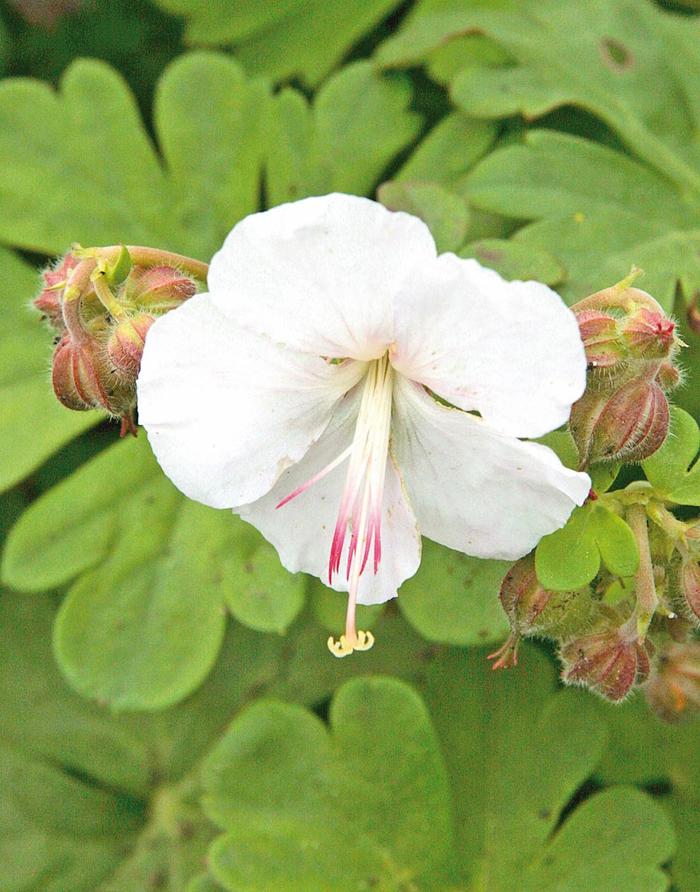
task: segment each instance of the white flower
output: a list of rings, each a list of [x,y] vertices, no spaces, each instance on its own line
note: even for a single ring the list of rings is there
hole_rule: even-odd
[[[211,263],[208,294],[199,295],[156,321],[148,335],[138,385],[139,416],[163,470],[187,496],[216,508],[231,508],[259,529],[277,549],[286,568],[316,575],[338,590],[349,590],[346,633],[328,646],[338,657],[372,645],[372,635],[355,629],[355,603],[374,604],[394,597],[401,583],[416,572],[420,559],[420,533],[451,548],[482,558],[516,559],[531,550],[542,536],[560,527],[589,493],[589,476],[564,468],[551,449],[516,438],[537,437],[563,424],[585,385],[585,358],[575,318],[553,291],[536,282],[507,282],[478,263],[448,254],[437,257],[433,239],[423,221],[356,196],[333,194],[287,204],[247,218],[236,225]]]

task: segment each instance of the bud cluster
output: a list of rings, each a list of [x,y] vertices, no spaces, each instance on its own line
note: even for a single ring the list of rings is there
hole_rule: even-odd
[[[700,709],[700,642],[692,639],[700,624],[700,521],[680,521],[662,504],[649,495],[650,489],[631,487],[626,490],[603,494],[600,498],[614,500],[625,513],[639,545],[640,564],[635,578],[620,580],[602,566],[592,583],[575,591],[551,591],[544,588],[537,578],[533,553],[516,562],[503,579],[499,597],[512,629],[506,643],[492,656],[495,670],[516,665],[519,639],[538,636],[557,643],[562,668],[561,679],[567,684],[583,685],[613,703],[625,699],[634,688],[644,686],[650,704],[662,718],[672,720]]]
[[[687,521],[673,514],[674,506],[648,482],[637,481],[622,490],[590,494],[625,520],[636,541],[639,560],[635,577],[618,578],[602,563],[593,581],[576,591],[549,591],[537,578],[534,553],[515,562],[501,584],[500,599],[512,629],[506,643],[492,656],[495,670],[517,664],[519,640],[534,636],[554,641],[557,647],[564,683],[584,686],[611,702],[622,702],[636,687],[643,687],[650,706],[667,721],[700,712],[700,642],[693,637],[700,628],[700,520]],[[603,462],[638,462],[658,450],[669,432],[669,407],[666,393],[681,381],[676,359],[682,343],[676,335],[675,324],[651,296],[631,286],[636,270],[625,281],[586,298],[573,307],[588,360],[587,390],[571,411],[570,430],[578,448],[581,469]]]
[[[639,272],[634,271],[629,277],[616,285],[598,292],[580,301],[572,307],[578,321],[588,363],[587,389],[580,400],[573,406],[570,419],[570,430],[578,449],[581,469],[600,462],[637,462],[649,457],[664,441],[669,427],[669,408],[666,393],[680,383],[681,375],[675,363],[676,354],[682,344],[676,334],[674,321],[667,316],[655,299],[645,292],[629,286]]]
[[[207,265],[181,256],[149,248],[112,246],[103,248],[75,248],[42,274],[43,288],[33,302],[55,332],[55,347],[52,365],[52,383],[55,394],[63,405],[74,410],[101,408],[122,421],[122,435],[127,431],[134,433],[135,386],[147,333],[155,319],[192,297],[206,280]]]

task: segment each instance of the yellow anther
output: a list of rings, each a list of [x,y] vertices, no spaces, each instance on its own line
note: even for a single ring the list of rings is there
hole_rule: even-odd
[[[365,651],[370,649],[373,645],[375,639],[371,632],[358,631],[352,642],[344,633],[337,642],[331,635],[328,639],[327,645],[330,652],[338,658],[342,658],[351,654],[355,651]]]
[[[362,651],[366,651],[372,648],[375,640],[373,634],[369,631],[363,631],[361,630],[357,632],[357,637],[354,646],[354,650]]]

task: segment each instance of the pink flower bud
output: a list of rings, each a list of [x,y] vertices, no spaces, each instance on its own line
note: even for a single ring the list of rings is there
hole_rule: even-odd
[[[64,327],[61,305],[61,295],[70,273],[80,261],[69,252],[52,267],[48,268],[42,273],[43,289],[33,301],[34,305],[58,331],[63,331]]]
[[[117,374],[127,378],[133,383],[138,375],[147,332],[154,321],[154,317],[146,313],[140,313],[135,316],[121,320],[114,326],[107,342],[107,352]]]
[[[682,375],[679,369],[674,366],[671,362],[665,361],[660,364],[656,377],[656,381],[662,388],[666,392],[674,389],[682,382]]]
[[[620,340],[618,329],[618,321],[612,316],[597,309],[589,309],[577,313],[580,334],[583,342],[590,372],[596,369],[603,369],[608,371],[624,360],[624,347]]]
[[[174,308],[193,296],[198,289],[194,279],[174,267],[164,265],[151,267],[134,267],[126,281],[125,288],[126,297],[132,305],[153,311],[159,314]]]
[[[109,362],[102,358],[102,348],[97,340],[88,340],[78,345],[66,334],[59,342],[54,353],[52,369],[52,383],[55,395],[65,407],[80,411],[92,408],[101,408],[115,416],[125,416],[130,413],[134,403],[134,387],[124,387],[115,377]]]
[[[650,672],[650,657],[653,652],[650,642],[627,641],[617,628],[612,628],[577,638],[562,646],[560,655],[563,665],[562,678],[565,683],[585,686],[612,702],[619,702],[625,698],[634,685],[643,684]]]
[[[538,636],[560,639],[579,632],[591,623],[594,605],[588,588],[576,591],[550,591],[542,587],[536,576],[534,555],[528,555],[515,563],[507,573],[502,583],[499,597],[510,622],[513,631],[525,637]]]
[[[683,611],[687,617],[695,623],[700,625],[700,564],[697,559],[689,556],[682,560],[679,570],[679,585]]]
[[[620,387],[610,397],[588,392],[573,406],[570,421],[570,430],[578,448],[581,459],[586,465],[602,462],[623,460],[629,462],[641,461],[654,453],[665,440],[669,425],[669,408],[665,394],[657,383],[643,379],[630,381]]]
[[[54,353],[52,371],[52,382],[55,395],[65,407],[76,410],[84,410],[103,405],[107,402],[107,397],[101,385],[94,358],[90,351],[73,343],[70,336],[66,335],[58,343]]]
[[[676,344],[675,333],[675,323],[660,309],[650,309],[646,307],[641,307],[625,321],[622,331],[623,338],[634,356],[645,359],[663,359],[672,355]]]
[[[689,641],[684,643],[672,642],[660,653],[657,666],[645,688],[645,696],[650,707],[666,722],[676,722],[700,712],[700,641]]]

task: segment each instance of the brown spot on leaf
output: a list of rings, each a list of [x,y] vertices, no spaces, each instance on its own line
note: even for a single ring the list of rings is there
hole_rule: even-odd
[[[623,44],[614,38],[608,37],[603,37],[599,43],[599,51],[604,65],[611,70],[617,73],[621,73],[629,70],[635,66],[635,59],[633,53]]]

